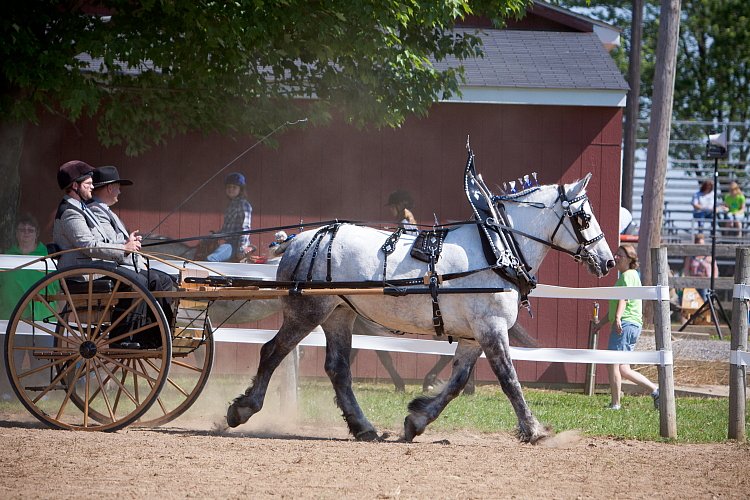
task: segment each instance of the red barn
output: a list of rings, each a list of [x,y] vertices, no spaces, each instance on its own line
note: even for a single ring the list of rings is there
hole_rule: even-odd
[[[479,171],[491,187],[534,171],[542,183],[571,182],[591,171],[594,175],[587,192],[610,245],[617,242],[620,187],[621,123],[627,85],[605,48],[617,40],[618,32],[613,28],[538,1],[525,19],[500,30],[482,27],[486,57],[465,63],[466,77],[462,98],[436,103],[427,118],[409,118],[402,127],[392,130],[358,130],[336,120],[326,127],[288,127],[276,136],[277,148],[260,144],[223,171],[241,171],[248,177],[248,195],[253,207],[253,228],[257,228],[333,219],[385,221],[391,218],[383,205],[389,193],[399,188],[411,191],[415,202],[414,213],[420,222],[432,223],[434,214],[441,222],[466,219],[470,213],[462,188],[466,137],[470,136]],[[174,238],[205,234],[220,227],[224,203],[222,173],[186,202],[196,189],[256,142],[255,137],[236,142],[222,137],[193,134],[178,138],[137,158],[127,157],[121,148],[102,148],[97,141],[94,121],[83,120],[74,126],[49,115],[27,133],[22,161],[22,211],[30,211],[42,221],[43,237],[49,238],[53,215],[59,196],[54,174],[58,166],[69,159],[81,159],[94,165],[117,164],[122,176],[133,180],[136,185],[126,189],[116,208],[129,228],[150,233],[164,217],[168,217],[155,231]],[[532,300],[534,319],[521,310],[520,321],[546,347],[585,348],[592,301]],[[613,276],[598,282],[566,255],[550,252],[538,276],[540,283],[576,287],[614,284]],[[521,380],[551,383],[582,382],[585,366],[529,362],[516,363]],[[405,378],[419,378],[431,361],[398,354],[397,365]],[[371,352],[357,358],[355,376],[380,376],[384,374]],[[322,359],[311,353],[305,362],[309,369],[322,376]],[[226,351],[218,363],[223,371],[241,357]],[[273,235],[254,236],[254,244],[265,249]],[[238,361],[240,369],[255,363],[255,355]],[[494,378],[486,364],[479,371],[480,379]],[[266,320],[261,326],[271,329],[277,322]]]

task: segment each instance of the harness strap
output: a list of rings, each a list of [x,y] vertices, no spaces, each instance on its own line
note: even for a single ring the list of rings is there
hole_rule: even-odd
[[[383,275],[383,283],[385,283],[387,276],[387,266],[388,256],[394,252],[396,248],[396,245],[405,230],[401,227],[399,227],[386,239],[385,243],[381,246],[381,250],[384,254]]]
[[[327,270],[326,281],[331,282],[332,280],[332,250],[333,242],[342,223],[335,223],[331,228],[330,232],[331,234],[328,246],[327,253]],[[312,271],[312,265],[311,268]]]
[[[435,254],[433,250],[429,264],[429,269],[428,274],[426,277],[430,291],[433,317],[432,316],[433,328],[435,329],[437,336],[442,336],[444,333],[444,324],[438,301],[438,296],[440,280],[439,277],[435,271]]]
[[[313,236],[301,253],[293,271],[292,276],[294,282],[298,281],[295,277],[304,258],[309,249],[315,244],[319,245],[323,234],[329,230],[330,226],[324,226],[317,231]],[[313,255],[309,268],[309,271],[307,281],[311,281],[312,277],[311,275],[315,257],[315,255]]]

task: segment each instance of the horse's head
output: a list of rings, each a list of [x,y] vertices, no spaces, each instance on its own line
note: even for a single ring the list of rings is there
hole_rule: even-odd
[[[506,207],[514,225],[514,232],[527,237],[526,244],[557,249],[573,256],[576,261],[586,263],[590,272],[599,277],[606,275],[614,265],[614,259],[592,210],[585,190],[592,174],[588,174],[585,178],[573,183],[559,186],[553,185],[531,187],[517,193],[494,197],[497,203],[501,203]],[[536,263],[541,263],[541,257]]]
[[[566,250],[578,261],[587,264],[589,271],[598,277],[606,275],[615,265],[613,256],[590,205],[586,192],[586,188],[591,178],[590,172],[582,179],[574,183],[558,186],[558,195],[553,209],[559,220],[550,238],[550,242]]]

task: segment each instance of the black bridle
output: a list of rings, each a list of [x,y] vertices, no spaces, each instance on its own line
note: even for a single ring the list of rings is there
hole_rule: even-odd
[[[585,261],[595,266],[596,262],[594,255],[588,248],[605,237],[603,232],[593,238],[587,239],[582,232],[590,228],[590,224],[593,214],[586,211],[585,206],[589,201],[585,193],[569,200],[562,184],[558,188],[558,196],[552,206],[548,207],[542,203],[536,202],[529,202],[518,199],[535,191],[531,190],[515,196],[495,196],[494,200],[497,210],[504,210],[503,203],[510,202],[525,204],[540,209],[553,208],[559,201],[563,211],[562,215],[558,213],[559,221],[548,241],[506,225],[496,224],[500,228],[535,241],[572,256],[579,263]],[[570,220],[573,234],[579,246],[575,252],[569,250],[554,243],[555,238],[560,228],[563,227],[566,219]],[[576,209],[575,205],[580,203]]]

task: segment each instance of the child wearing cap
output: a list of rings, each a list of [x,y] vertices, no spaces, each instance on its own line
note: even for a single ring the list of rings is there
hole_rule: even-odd
[[[226,238],[219,240],[219,246],[207,256],[207,260],[212,262],[233,261],[239,261],[254,249],[250,243],[249,234],[232,234],[251,230],[252,207],[246,197],[246,181],[243,174],[236,172],[225,176],[225,192],[229,202],[224,214],[224,221],[219,233],[228,234]]]

